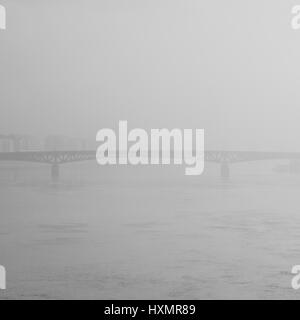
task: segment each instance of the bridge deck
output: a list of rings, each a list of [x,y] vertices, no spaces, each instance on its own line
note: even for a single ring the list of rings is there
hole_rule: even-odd
[[[29,162],[53,164],[60,164],[92,160],[96,160],[96,150],[90,151],[46,151],[24,152],[8,152],[6,153],[0,152],[0,161],[10,161]],[[300,152],[267,152],[245,151],[205,151],[205,161],[220,163],[232,163],[265,160],[277,159],[300,160]]]

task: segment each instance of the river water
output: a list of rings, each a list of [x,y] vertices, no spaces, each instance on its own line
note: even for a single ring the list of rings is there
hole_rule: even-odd
[[[225,183],[220,180],[218,167],[211,165],[202,177],[184,177],[184,168],[115,168],[102,168],[89,164],[67,165],[61,169],[61,180],[57,183],[51,183],[48,166],[24,165],[5,167],[0,174],[0,264],[7,268],[7,290],[0,292],[0,299],[237,299],[299,299],[300,293],[291,288],[291,267],[300,263],[300,176],[273,173],[270,164],[263,164],[263,171],[246,164],[231,170],[231,180]]]

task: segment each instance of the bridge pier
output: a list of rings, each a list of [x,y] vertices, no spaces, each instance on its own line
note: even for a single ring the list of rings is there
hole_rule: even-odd
[[[58,181],[59,179],[59,165],[57,164],[53,164],[51,167],[51,173],[52,181]]]
[[[227,162],[222,162],[221,164],[220,171],[221,177],[223,181],[228,181],[230,177],[230,170],[229,166]]]

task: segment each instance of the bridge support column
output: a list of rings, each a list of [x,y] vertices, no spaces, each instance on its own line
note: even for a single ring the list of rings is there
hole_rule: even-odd
[[[51,176],[53,181],[58,181],[59,179],[59,165],[57,164],[53,164],[51,168]]]
[[[224,162],[222,163],[221,164],[220,171],[221,177],[223,181],[228,181],[230,177],[230,169],[228,163]]]

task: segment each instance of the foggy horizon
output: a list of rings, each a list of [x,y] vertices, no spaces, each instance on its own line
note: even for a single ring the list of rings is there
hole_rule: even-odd
[[[5,115],[0,120],[0,134],[21,133],[42,136],[57,134],[94,140],[98,130],[105,127],[116,128],[119,120],[128,120],[130,128],[205,128],[206,149],[226,149],[290,151],[300,151],[297,141],[300,131],[298,123],[298,102],[300,98],[298,79],[300,72],[296,67],[300,50],[300,33],[290,29],[290,10],[294,0],[275,4],[271,1],[259,1],[243,4],[237,1],[215,2],[147,1],[142,4],[138,1],[67,1],[1,0],[7,9],[7,31],[0,33],[1,45],[0,58],[2,62],[0,95],[1,106]]]
[[[0,300],[76,300],[103,299],[104,308],[96,310],[100,315],[138,317],[155,316],[152,308],[165,306],[166,314],[200,318],[203,311],[197,300],[255,300],[299,299],[300,285],[299,231],[300,138],[300,67],[300,2],[264,0],[248,1],[226,0],[0,0],[0,296]],[[127,301],[146,300],[139,310],[139,301]]]

